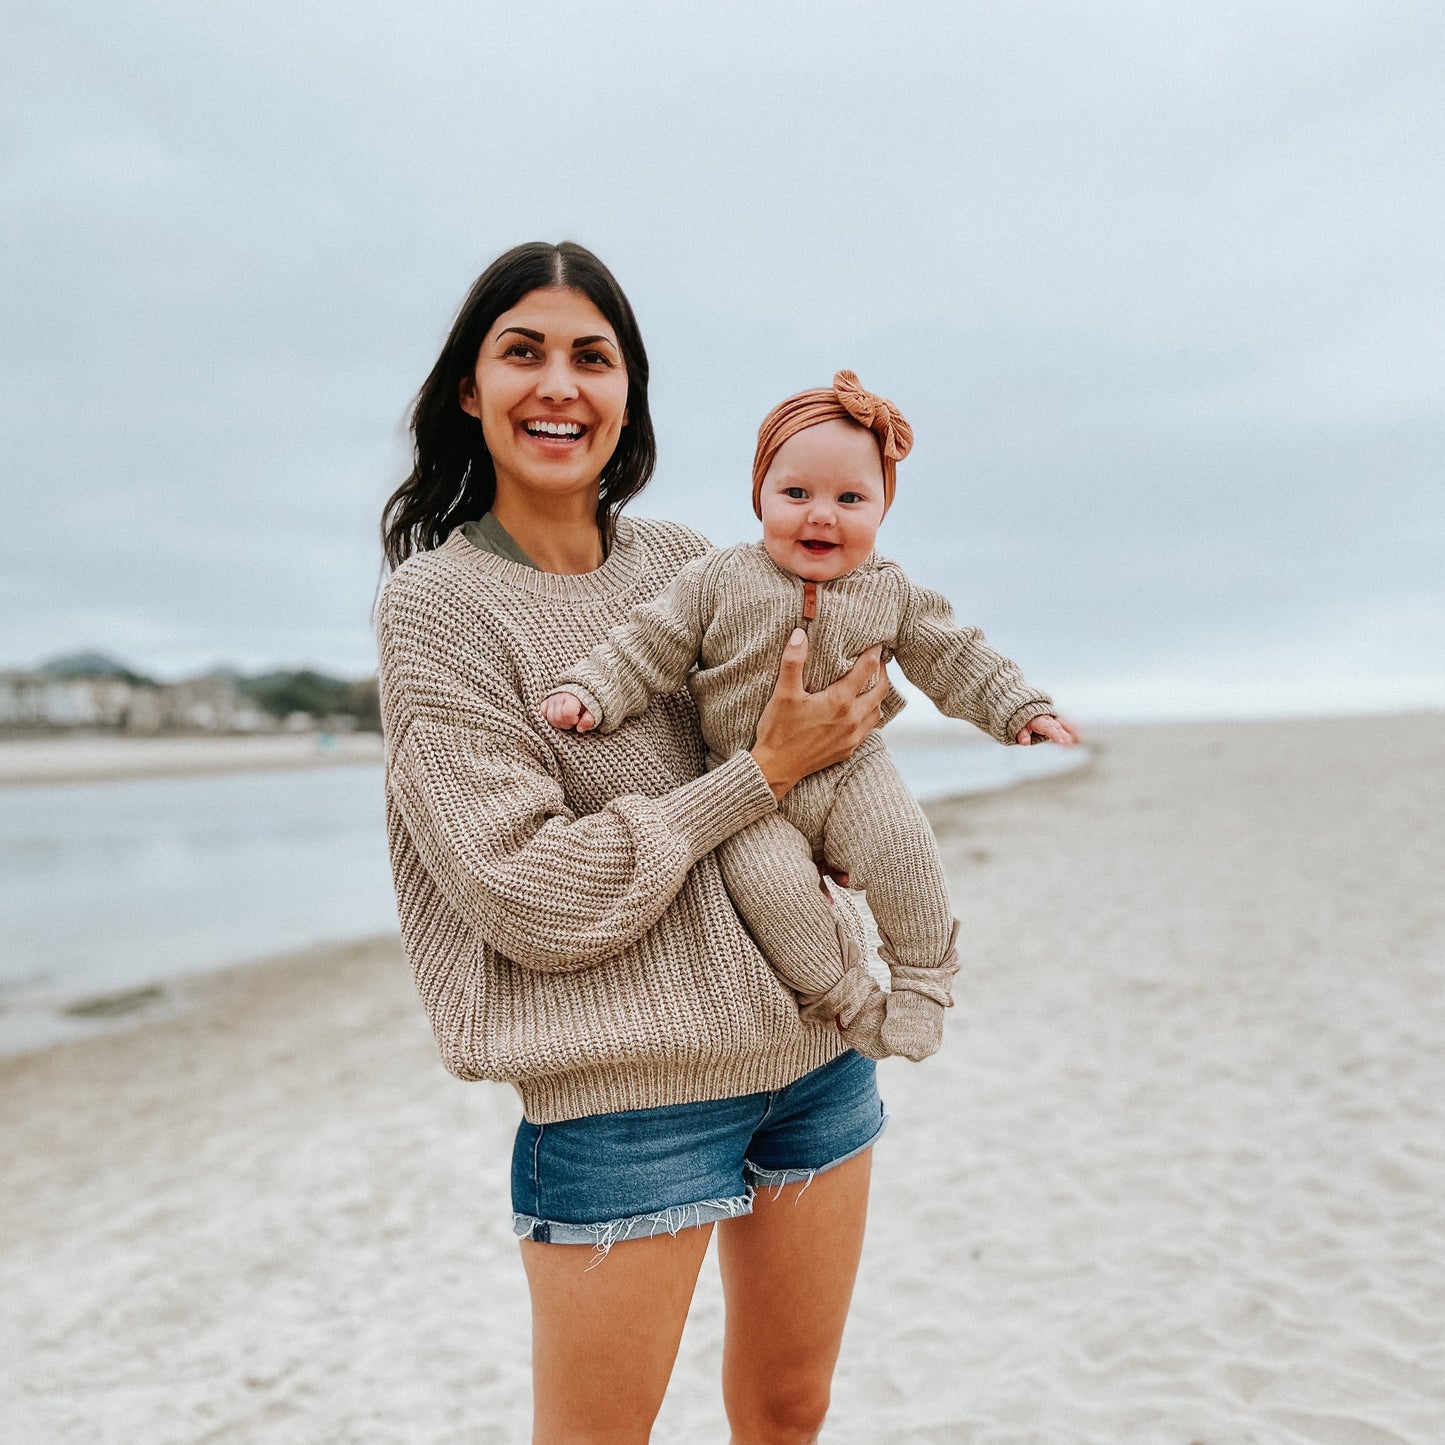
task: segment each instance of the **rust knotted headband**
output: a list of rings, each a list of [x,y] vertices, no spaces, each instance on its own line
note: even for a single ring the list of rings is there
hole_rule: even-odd
[[[753,470],[753,504],[756,515],[761,516],[760,498],[762,482],[779,448],[791,437],[806,428],[831,420],[849,420],[873,432],[879,448],[884,478],[884,511],[891,505],[895,491],[896,463],[907,455],[913,442],[912,428],[892,402],[863,388],[854,372],[842,369],[834,375],[832,387],[806,391],[787,398],[771,411],[760,426]]]

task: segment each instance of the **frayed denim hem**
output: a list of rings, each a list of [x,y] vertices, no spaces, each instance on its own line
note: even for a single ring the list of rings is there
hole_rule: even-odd
[[[799,1191],[797,1199],[801,1198],[814,1178],[854,1158],[874,1146],[886,1129],[890,1116],[885,1112],[875,1133],[865,1143],[830,1161],[813,1169],[794,1169],[768,1170],[744,1160],[744,1169],[752,1192],[762,1189],[772,1190],[772,1199],[778,1198],[785,1187],[800,1180],[805,1182],[804,1189]]]
[[[519,1237],[541,1243],[592,1245],[599,1263],[615,1244],[665,1233],[674,1236],[683,1230],[751,1213],[752,1191],[744,1196],[700,1201],[616,1220],[588,1224],[550,1221],[521,1213],[513,1213],[513,1231]]]

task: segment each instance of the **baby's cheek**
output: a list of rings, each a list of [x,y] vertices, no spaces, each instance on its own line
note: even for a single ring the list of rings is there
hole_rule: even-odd
[[[869,519],[858,518],[851,522],[849,528],[849,538],[850,544],[862,550],[865,555],[873,549],[882,518]]]
[[[773,561],[788,571],[789,563],[789,548],[791,544],[791,537],[785,534],[784,529],[776,524],[770,528],[765,520],[763,535],[764,549]]]

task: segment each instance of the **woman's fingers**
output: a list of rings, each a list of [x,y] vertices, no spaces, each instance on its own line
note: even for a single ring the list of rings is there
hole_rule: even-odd
[[[888,694],[888,682],[885,668],[879,659],[879,649],[870,649],[875,663],[865,676],[865,685],[855,698],[853,711],[860,741],[870,731],[881,724],[883,706]],[[865,653],[862,657],[866,658],[870,655]]]
[[[803,694],[803,680],[808,651],[807,633],[799,626],[792,631],[785,646],[775,693],[785,693],[795,696]]]
[[[875,646],[861,654],[847,672],[815,697],[825,701],[834,709],[839,723],[848,733],[847,751],[842,755],[847,756],[881,720],[881,706],[887,694],[887,680],[881,662],[881,647]]]
[[[801,777],[849,757],[880,719],[880,706],[886,694],[886,680],[880,664],[881,648],[875,647],[862,654],[846,674],[817,694],[807,694],[802,681],[808,653],[806,633],[799,627],[789,636],[774,692],[759,718],[752,753],[777,797],[782,797]]]
[[[883,699],[889,695],[889,669],[886,662],[879,662],[879,669],[873,676],[873,688],[868,689],[868,692],[875,692],[879,703],[879,715],[883,714]]]
[[[846,686],[854,696],[861,696],[871,691],[883,676],[881,661],[881,646],[874,645],[860,654],[852,666],[834,686],[841,688]]]

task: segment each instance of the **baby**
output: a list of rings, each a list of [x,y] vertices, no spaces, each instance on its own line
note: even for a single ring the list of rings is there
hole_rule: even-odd
[[[714,550],[686,565],[667,588],[561,678],[541,707],[546,721],[561,729],[610,731],[645,710],[652,698],[687,685],[696,704],[712,767],[754,744],[756,724],[774,688],[784,647],[796,627],[808,629],[806,688],[825,688],[875,643],[945,712],[980,726],[1000,742],[1075,741],[1045,695],[1027,686],[1017,666],[987,645],[978,629],[957,627],[945,597],[912,584],[899,566],[873,553],[875,534],[894,496],[896,464],[911,449],[912,430],[892,403],[863,389],[852,371],[839,371],[831,388],[803,392],[782,402],[761,424],[753,472],[753,505],[763,524],[763,541]],[[899,1053],[917,1061],[938,1049],[956,963],[956,930],[932,832],[875,729],[849,759],[804,778],[782,798],[777,812],[721,843],[716,853],[733,901],[763,954],[798,998],[804,1017],[835,1022],[851,1046],[873,1059]],[[854,941],[836,923],[814,861],[824,859],[866,892],[892,978],[886,994],[869,973]],[[885,724],[904,704],[890,686],[880,709]]]

